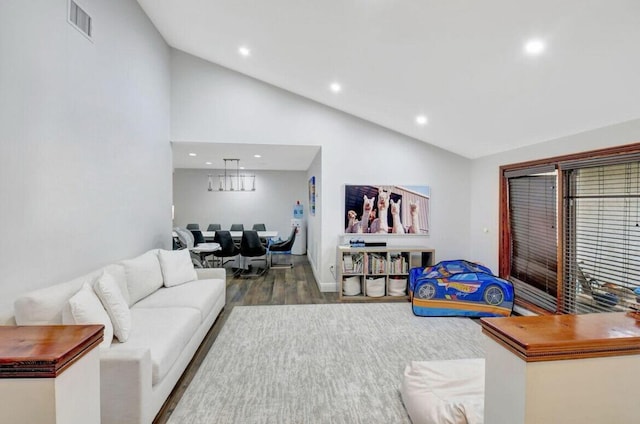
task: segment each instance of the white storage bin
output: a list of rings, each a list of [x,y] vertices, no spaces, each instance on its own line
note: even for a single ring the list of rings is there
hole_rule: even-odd
[[[381,297],[385,295],[385,277],[366,277],[366,295],[370,297]]]
[[[389,279],[388,296],[405,296],[407,293],[407,277],[390,277]]]
[[[360,295],[362,291],[361,282],[361,276],[350,276],[352,277],[347,277],[343,279],[343,295],[348,296],[353,296]]]

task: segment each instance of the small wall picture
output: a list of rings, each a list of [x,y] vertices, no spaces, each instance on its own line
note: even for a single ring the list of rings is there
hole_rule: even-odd
[[[316,189],[315,176],[312,176],[309,181],[309,203],[310,215],[313,216],[315,215],[316,197]]]
[[[398,185],[345,185],[345,219],[344,223],[345,233],[403,234],[429,235],[430,186]]]

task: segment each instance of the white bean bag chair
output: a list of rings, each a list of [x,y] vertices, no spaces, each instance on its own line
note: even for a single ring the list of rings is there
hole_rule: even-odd
[[[484,420],[484,385],[485,367],[484,358],[474,359],[450,360],[439,361],[413,362],[405,368],[403,380],[400,389],[403,402],[413,424],[482,424]]]

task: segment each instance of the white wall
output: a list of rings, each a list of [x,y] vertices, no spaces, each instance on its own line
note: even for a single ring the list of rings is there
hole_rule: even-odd
[[[169,139],[170,76],[168,47],[134,0],[78,1],[94,19],[94,38],[92,43],[66,22],[67,0],[3,0],[0,4],[0,217],[0,309],[9,306],[18,293],[71,278],[110,262],[140,253],[151,247],[170,246],[171,211],[171,155]]]
[[[179,51],[172,50],[171,119],[171,141],[232,142],[269,144],[322,145],[321,178],[317,185],[321,188],[321,217],[320,234],[314,234],[320,245],[314,271],[322,289],[335,288],[335,280],[330,271],[335,262],[336,248],[343,225],[344,184],[387,184],[430,185],[432,189],[432,207],[431,212],[432,236],[401,239],[436,249],[436,258],[467,258],[469,253],[470,173],[470,160],[346,114]],[[392,243],[400,243],[399,238],[392,238]]]
[[[475,160],[472,163],[470,203],[472,207],[470,219],[470,244],[471,248],[470,257],[485,264],[498,273],[498,264],[499,186],[499,167],[505,165],[609,147],[640,142],[640,119],[623,123],[552,140],[546,142]]]
[[[307,213],[307,188],[306,171],[242,171],[256,175],[256,191],[235,192],[220,192],[216,190],[218,181],[214,177],[214,191],[207,192],[208,174],[219,175],[219,170],[191,169],[175,169],[173,179],[173,195],[175,211],[174,226],[186,227],[187,223],[198,223],[203,231],[212,223],[220,223],[223,229],[229,229],[231,224],[236,223],[244,224],[245,229],[251,229],[254,223],[264,223],[269,231],[278,231],[281,238],[285,239],[290,235],[294,204],[299,199],[305,206],[305,217]]]

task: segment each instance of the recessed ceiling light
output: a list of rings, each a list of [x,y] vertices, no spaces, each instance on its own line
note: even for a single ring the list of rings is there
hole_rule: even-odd
[[[204,163],[207,165],[212,165],[212,162],[208,161]]]
[[[261,158],[261,155],[259,154],[254,154],[254,158]]]
[[[337,93],[339,93],[342,89],[341,85],[339,83],[335,82],[334,82],[330,84],[330,88],[332,92]]]
[[[194,157],[198,155],[195,153],[189,153],[188,155],[192,157]]]
[[[238,48],[238,52],[241,56],[246,57],[250,56],[251,52],[251,51],[248,47],[244,46],[242,46]]]
[[[419,115],[417,116],[416,116],[415,120],[418,125],[425,125],[428,123],[428,119],[427,116],[423,115]]]
[[[525,53],[529,55],[534,56],[541,54],[545,49],[545,44],[542,40],[538,39],[531,39],[525,43],[524,49]]]

